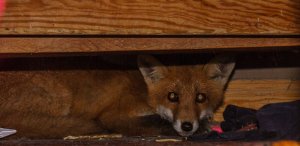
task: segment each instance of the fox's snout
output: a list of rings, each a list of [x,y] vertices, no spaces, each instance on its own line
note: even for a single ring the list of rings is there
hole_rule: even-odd
[[[182,118],[178,117],[178,115],[174,113],[173,112],[172,110],[167,108],[163,106],[159,106],[156,111],[162,118],[167,120],[173,124],[173,128],[176,130],[179,135],[184,136],[188,136],[193,134],[198,129],[199,125],[199,121],[196,119],[194,120],[190,118],[186,119],[187,118]],[[188,114],[183,114],[186,115]],[[178,118],[175,118],[176,117]]]
[[[190,122],[185,122],[181,123],[181,129],[184,131],[189,132],[193,130],[193,124]]]
[[[174,129],[176,130],[179,135],[184,136],[188,136],[192,135],[196,130],[197,132],[197,130],[199,126],[199,124],[198,120],[192,121],[188,121],[176,120],[173,124]]]

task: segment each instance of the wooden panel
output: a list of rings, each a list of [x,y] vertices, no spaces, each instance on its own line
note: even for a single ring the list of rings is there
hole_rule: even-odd
[[[170,38],[159,38],[161,37],[143,38],[134,37],[126,38],[80,38],[68,38],[52,37],[48,38],[40,37],[42,38],[36,37],[0,37],[0,53],[49,53],[72,52],[109,52],[132,51],[167,51],[168,53],[172,53],[169,51],[186,51],[209,50],[222,49],[243,50],[247,50],[260,48],[265,47],[265,49],[269,47],[291,47],[300,46],[300,38],[231,38]]]
[[[215,120],[222,121],[223,117],[222,114],[226,105],[231,104],[237,105],[239,106],[257,109],[261,107],[266,104],[272,103],[292,101],[296,100],[300,100],[300,80],[293,81],[291,80],[233,80],[229,85],[225,97],[224,105],[218,110],[215,116]]]
[[[255,80],[262,79],[289,79],[300,80],[300,67],[284,67],[280,68],[276,67],[278,68],[270,68],[256,69],[258,68],[252,69],[245,69],[235,70],[235,75],[234,73],[233,79],[257,79]],[[296,63],[296,61],[300,61],[300,58],[294,60]]]
[[[6,12],[0,24],[0,34],[152,34],[188,35],[197,34],[205,35],[208,34],[300,34],[300,0],[171,0],[75,0],[7,0],[7,5]]]

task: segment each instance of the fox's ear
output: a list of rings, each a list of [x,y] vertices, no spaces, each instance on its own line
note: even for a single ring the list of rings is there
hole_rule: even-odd
[[[225,87],[232,72],[235,66],[235,56],[233,55],[227,55],[223,54],[225,55],[219,55],[214,58],[207,63],[204,67],[204,69],[209,79],[214,80],[219,82]]]
[[[160,80],[165,77],[165,74],[167,70],[165,66],[161,64],[158,60],[153,57],[149,55],[139,55],[138,58],[138,63],[139,69],[143,76],[145,80],[148,85],[151,84],[158,82]]]

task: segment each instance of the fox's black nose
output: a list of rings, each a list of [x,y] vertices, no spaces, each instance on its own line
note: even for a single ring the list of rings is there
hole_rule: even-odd
[[[183,122],[181,126],[181,129],[187,132],[191,131],[193,128],[193,124],[189,122]]]

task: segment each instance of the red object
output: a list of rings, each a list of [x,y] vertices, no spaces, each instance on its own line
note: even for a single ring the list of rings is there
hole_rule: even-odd
[[[5,7],[5,0],[0,0],[0,17],[2,17],[4,13]]]
[[[211,127],[210,127],[212,131],[215,131],[219,133],[223,133],[223,131],[219,125],[211,125]]]

